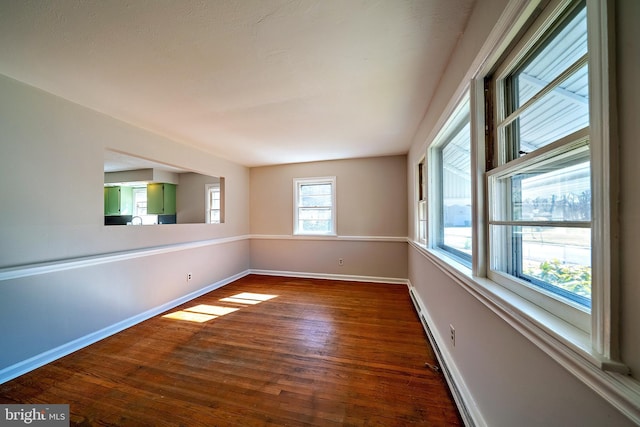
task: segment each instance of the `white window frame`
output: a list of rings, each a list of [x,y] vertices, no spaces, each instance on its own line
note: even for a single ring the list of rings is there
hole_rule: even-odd
[[[215,183],[205,184],[205,223],[210,224],[217,224],[224,223],[223,206],[223,196],[222,181]],[[216,191],[219,195],[219,209],[214,209],[211,205],[211,193]],[[219,221],[212,221],[211,217],[212,211],[219,211]]]
[[[618,325],[618,236],[617,213],[618,191],[616,136],[615,83],[611,65],[615,63],[613,39],[613,0],[586,0],[587,8],[590,125],[588,129],[591,164],[592,301],[589,332],[586,332],[488,278],[488,232],[487,163],[492,157],[485,137],[492,132],[493,120],[488,122],[485,101],[492,89],[485,85],[485,79],[495,75],[498,62],[510,57],[504,52],[515,44],[514,40],[535,15],[537,21],[548,19],[572,1],[566,0],[510,0],[499,20],[456,90],[435,128],[440,129],[456,106],[461,95],[470,89],[473,178],[473,263],[471,272],[440,253],[410,240],[413,247],[514,329],[594,391],[636,423],[640,423],[640,385],[629,375],[629,368],[621,361]],[[524,34],[519,43],[528,43]],[[528,32],[543,31],[539,25],[537,30],[533,28]],[[418,151],[414,158],[422,157]]]
[[[431,249],[444,252],[447,256],[452,257],[457,261],[469,268],[472,266],[472,256],[468,256],[452,247],[446,246],[444,242],[444,222],[442,184],[442,151],[446,146],[470,120],[470,97],[468,89],[436,136],[428,151],[429,167],[428,179],[429,207],[429,240],[428,244]],[[474,165],[472,160],[469,172],[472,182]],[[472,252],[473,254],[473,233],[471,237]],[[473,187],[469,191],[473,193]],[[471,215],[473,216],[473,206]],[[470,150],[472,145],[470,141]]]
[[[336,176],[330,176],[327,177],[294,178],[293,185],[293,192],[294,198],[293,205],[294,209],[293,216],[294,221],[293,226],[293,235],[299,235],[326,236],[337,236],[336,199],[337,199],[336,194],[337,190],[336,185]],[[326,232],[312,232],[301,230],[299,228],[299,211],[303,208],[299,206],[300,196],[300,188],[304,185],[325,185],[330,183],[331,189],[331,204],[330,208],[331,216],[330,230]],[[326,206],[322,206],[322,208],[326,208]]]
[[[611,347],[605,344],[604,336],[611,336],[611,321],[602,322],[598,319],[610,318],[610,314],[603,313],[603,296],[610,295],[611,283],[601,274],[606,270],[610,270],[610,257],[603,256],[603,249],[611,246],[610,235],[607,231],[611,224],[598,220],[597,211],[610,212],[609,197],[603,197],[603,172],[608,169],[611,161],[603,148],[609,146],[609,136],[597,131],[597,127],[608,115],[608,111],[602,103],[602,92],[607,86],[606,80],[598,66],[602,56],[598,34],[594,35],[594,26],[600,34],[602,23],[596,20],[596,16],[600,16],[602,5],[592,1],[587,1],[588,55],[590,94],[594,92],[589,101],[591,126],[565,138],[570,142],[588,140],[591,153],[592,209],[591,239],[592,261],[592,308],[590,312],[577,305],[518,280],[512,276],[491,270],[490,266],[486,266],[488,278],[515,292],[522,297],[543,308],[590,335],[592,348],[606,358],[612,357]],[[500,119],[505,114],[499,109],[505,103],[501,98],[503,80],[532,48],[536,41],[548,31],[551,26],[574,2],[570,0],[558,0],[550,3],[527,31],[524,36],[498,68],[495,79],[498,85],[495,89],[496,118]],[[501,174],[507,173],[514,167],[504,166],[506,155],[499,146],[497,154],[499,166],[487,174],[488,185]],[[562,141],[539,150],[542,156],[560,146]],[[525,163],[529,161],[525,156],[514,163]],[[491,210],[491,199],[488,206]]]
[[[134,207],[133,205],[134,214],[132,220],[132,224],[137,224],[137,221],[133,221],[138,219],[140,219],[140,225],[153,225],[158,223],[158,215],[154,214],[147,214],[147,190],[146,185],[142,187],[133,187]],[[136,195],[142,195],[141,199],[143,199],[144,207],[139,207],[136,203]]]
[[[610,65],[614,54],[611,44],[611,5],[609,1],[586,0],[587,14],[589,85],[589,103],[590,125],[587,129],[590,150],[592,207],[591,222],[591,236],[592,299],[590,316],[576,320],[569,305],[560,303],[558,309],[565,312],[562,321],[548,312],[538,298],[542,293],[536,292],[518,299],[495,288],[494,283],[503,283],[500,278],[484,282],[500,299],[532,321],[538,327],[529,330],[534,334],[534,342],[546,343],[542,346],[557,359],[565,360],[567,348],[574,351],[599,369],[626,374],[629,370],[620,360],[618,341],[617,284],[617,231],[616,226],[618,190],[616,172],[617,160],[615,146],[615,106],[610,103],[611,92],[614,87],[610,74]],[[573,2],[573,0],[552,0],[542,12],[498,68],[496,81],[502,78],[501,70],[506,73],[512,70],[526,51]],[[510,19],[521,26],[533,14],[540,1],[520,1],[521,7]],[[488,236],[488,229],[485,205],[489,202],[478,191],[478,199],[483,206],[476,206],[476,215],[483,228],[477,231],[485,243]],[[474,262],[474,273],[485,276],[490,276],[486,251],[482,251]],[[475,87],[475,98],[481,99],[480,83],[492,66],[484,63],[471,84]],[[502,46],[508,46],[510,35],[518,33],[518,28],[515,26],[504,32]],[[482,151],[480,126],[475,126],[478,155]],[[488,55],[498,59],[503,53],[496,50]],[[483,108],[476,99],[476,111]],[[577,366],[577,359],[567,358]]]

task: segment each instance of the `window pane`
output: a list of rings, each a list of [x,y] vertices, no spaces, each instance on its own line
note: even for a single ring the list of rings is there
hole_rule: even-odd
[[[556,30],[533,52],[526,62],[505,79],[505,108],[507,116],[523,106],[543,89],[549,90],[546,94],[519,112],[516,118],[505,126],[504,132],[507,161],[532,152],[558,140],[574,132],[589,126],[589,112],[588,67],[586,63],[580,68],[574,71],[573,67],[586,57],[588,51],[586,9],[583,4],[566,19],[565,23]],[[551,86],[551,82],[562,76],[563,80]]]
[[[519,142],[519,149],[525,154],[542,147],[589,125],[589,114],[588,73],[587,64],[579,69],[566,80],[557,87],[538,100],[520,114],[519,118],[509,125]]]
[[[587,53],[587,31],[586,8],[581,8],[568,23],[548,41],[539,52],[516,73],[515,77],[517,81],[518,94],[516,108],[522,105],[543,88],[556,78],[565,70]]]
[[[331,219],[331,208],[321,208],[317,209],[301,208],[299,211],[299,219],[303,220],[324,219]]]
[[[471,172],[470,149],[470,125],[468,122],[442,150],[442,211],[443,238],[442,245],[458,250],[471,255],[471,238],[472,234],[471,223]]]
[[[495,180],[493,187],[493,194],[497,196],[496,205],[492,211],[491,221],[591,221],[591,213],[590,166],[586,149],[566,156],[562,159],[538,163],[521,171]]]
[[[147,194],[146,187],[139,188],[133,188],[134,202],[134,211],[136,216],[141,216],[147,214]]]
[[[516,211],[521,219],[542,220],[585,221],[590,221],[591,211],[590,170],[588,161],[576,165],[570,166],[554,171],[536,174],[523,174],[518,177],[516,184],[521,190],[518,202],[522,205]]]
[[[299,220],[299,231],[307,233],[320,233],[325,234],[331,232],[331,221],[307,221]]]
[[[547,227],[531,227],[491,225],[492,238],[505,242],[501,248],[494,248],[492,268],[514,276],[586,306],[590,306],[591,292],[591,228]],[[501,257],[507,257],[509,262],[501,262]]]
[[[299,231],[311,233],[327,233],[331,232],[331,223],[332,225],[331,216],[332,212],[330,208],[322,209],[314,209],[302,208],[299,210],[298,225]]]
[[[294,233],[299,234],[329,234],[335,232],[334,217],[335,206],[334,205],[335,178],[317,178],[312,181],[309,179],[295,179],[296,189],[294,203],[295,214]]]
[[[420,201],[418,205],[418,239],[423,242],[426,240],[426,213],[427,215],[426,208],[426,201]]]
[[[321,195],[331,195],[331,190],[332,184],[304,184],[300,186],[300,196]]]
[[[221,192],[220,186],[216,185],[212,185],[208,187],[209,202],[208,207],[209,211],[208,218],[208,223],[215,224],[221,223]]]
[[[299,206],[304,207],[327,207],[331,206],[332,201],[332,197],[329,193],[329,195],[305,195],[301,196],[301,200],[300,201]]]

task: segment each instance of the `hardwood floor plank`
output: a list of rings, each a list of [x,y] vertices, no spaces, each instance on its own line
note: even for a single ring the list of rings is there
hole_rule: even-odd
[[[169,311],[210,316],[203,323],[158,316],[0,386],[0,403],[70,403],[72,425],[127,425],[241,426],[421,425],[444,426],[463,425],[441,375],[424,367],[425,362],[436,363],[405,287],[400,285],[260,276],[248,276]]]

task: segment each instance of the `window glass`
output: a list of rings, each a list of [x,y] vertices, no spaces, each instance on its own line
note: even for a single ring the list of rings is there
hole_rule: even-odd
[[[420,242],[424,243],[426,240],[426,233],[427,223],[426,218],[427,214],[426,209],[426,201],[419,201],[418,208],[418,237]]]
[[[523,105],[537,93],[562,74],[568,67],[576,62],[587,53],[587,26],[586,7],[577,10],[566,24],[560,27],[556,32],[546,43],[543,47],[525,66],[515,73],[516,84],[518,89],[515,107],[517,108]]]
[[[442,246],[459,251],[470,256],[471,252],[471,238],[472,234],[471,223],[471,172],[470,149],[470,124],[467,122],[442,150]]]
[[[514,207],[515,219],[549,220],[558,221],[589,221],[591,214],[590,169],[588,161],[560,168],[546,172],[534,172],[518,174],[512,178],[514,189],[520,190],[515,194],[513,203]]]
[[[221,213],[221,191],[220,184],[211,184],[207,186],[207,212],[208,216],[207,219],[207,223],[216,224],[222,222]]]
[[[587,227],[591,217],[590,167],[587,150],[576,153],[571,157],[550,162],[541,162],[528,167],[519,168],[509,174],[494,176],[491,181],[492,192],[498,199],[491,212],[491,221],[583,221]]]
[[[589,228],[496,225],[492,225],[490,231],[494,241],[504,241],[504,246],[494,254],[492,269],[511,275],[528,282],[535,286],[578,303],[589,308],[591,299],[591,234]],[[514,257],[509,259],[508,254],[518,254]]]
[[[589,125],[589,106],[586,8],[582,7],[572,11],[551,35],[536,47],[526,62],[504,79],[504,114],[503,133],[507,147],[507,161],[532,152]]]
[[[308,180],[296,180],[296,210],[295,214],[296,218],[295,231],[296,234],[335,234],[335,198],[334,189],[335,181],[332,177],[328,179]]]
[[[563,82],[551,90],[523,111],[517,120],[508,125],[514,129],[510,131],[512,135],[516,135],[521,155],[527,154],[537,149],[547,145],[589,125],[588,84],[588,71],[586,63]]]
[[[587,309],[591,307],[591,176],[589,142],[589,84],[587,58],[587,24],[585,3],[577,3],[562,16],[546,37],[536,44],[524,63],[506,76],[501,86],[504,112],[499,128],[497,149],[503,153],[501,166],[488,174],[489,209],[490,269],[513,277],[512,290],[525,283],[546,294],[578,304]]]
[[[319,207],[331,207],[332,191],[332,184],[304,184],[300,186],[300,207],[310,207],[314,208]]]
[[[139,224],[148,225],[157,224],[158,220],[158,215],[147,214],[147,190],[146,186],[142,187],[133,187],[134,208],[134,215],[131,222],[134,224],[141,225]]]

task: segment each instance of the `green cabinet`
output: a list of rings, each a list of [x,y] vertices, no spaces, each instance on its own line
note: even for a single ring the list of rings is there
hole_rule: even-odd
[[[133,211],[133,191],[132,187],[118,186],[114,186],[110,187],[104,187],[104,216],[128,215],[132,215]]]
[[[176,215],[176,185],[167,183],[155,183],[147,185],[147,214],[153,214]]]

